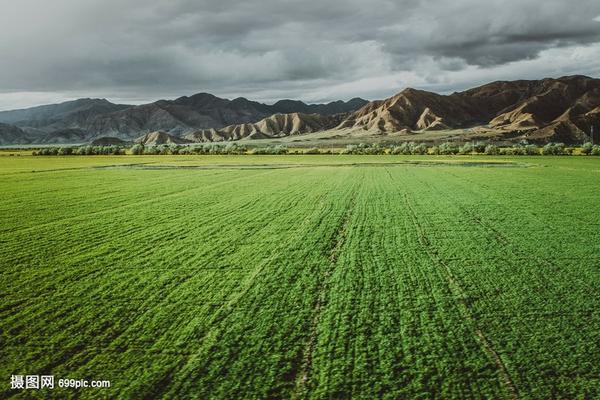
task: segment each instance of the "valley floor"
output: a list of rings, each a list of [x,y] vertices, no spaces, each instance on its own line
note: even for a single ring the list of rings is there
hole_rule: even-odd
[[[520,157],[516,158],[409,156],[161,156],[33,157],[0,155],[0,243],[0,375],[4,381],[0,397],[29,398],[384,398],[505,399],[592,398],[600,397],[600,159],[580,157]],[[9,379],[12,374],[111,380],[111,388],[10,390]]]
[[[518,136],[502,130],[479,126],[466,129],[454,129],[412,132],[408,134],[401,132],[380,132],[376,130],[350,129],[335,129],[302,134],[284,136],[279,138],[257,139],[242,139],[236,143],[259,147],[268,145],[281,144],[291,148],[296,147],[302,148],[313,147],[325,149],[333,147],[343,147],[347,145],[363,143],[372,144],[377,143],[386,145],[407,142],[438,144],[448,141],[462,143],[474,141],[479,141],[495,143],[502,145],[511,145],[519,142]]]

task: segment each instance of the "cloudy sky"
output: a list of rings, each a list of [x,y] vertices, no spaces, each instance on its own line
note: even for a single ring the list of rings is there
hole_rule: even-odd
[[[104,97],[116,102],[138,103],[204,92],[230,98],[241,96],[265,102],[286,98],[315,102],[361,97],[369,99],[385,98],[408,86],[447,93],[495,80],[530,79],[576,74],[600,77],[600,1],[596,0],[436,0],[425,1],[381,0],[262,0],[258,1],[200,0],[0,0],[0,110],[17,108],[85,97]]]

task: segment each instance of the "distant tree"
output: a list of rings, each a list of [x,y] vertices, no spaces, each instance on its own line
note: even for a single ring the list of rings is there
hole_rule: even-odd
[[[341,152],[341,154],[356,154],[358,147],[357,145],[349,144],[350,145],[346,145],[346,146]]]
[[[564,155],[565,153],[565,145],[562,143],[549,143],[544,146],[543,147],[541,151],[543,155]]]
[[[540,151],[539,147],[533,144],[529,144],[524,147],[525,153],[528,155],[539,155],[540,153]]]
[[[583,144],[581,149],[581,153],[585,155],[590,155],[591,153],[593,148],[593,144],[591,142],[587,142]]]
[[[526,151],[524,146],[520,145],[514,145],[512,148],[514,156],[515,155],[526,155]]]
[[[399,145],[399,154],[408,155],[410,155],[412,151],[411,147],[412,147],[410,143],[404,142]]]
[[[74,150],[70,147],[60,147],[58,150],[58,155],[64,156],[67,155],[71,155],[73,151]]]
[[[492,144],[489,144],[485,147],[484,154],[489,155],[497,155],[499,154],[499,150],[497,146]]]
[[[378,155],[385,154],[385,150],[382,146],[377,143],[370,145],[366,145],[363,150],[364,154],[374,155]]]
[[[144,154],[151,155],[155,155],[159,154],[159,150],[157,146],[149,146],[144,148]]]
[[[565,147],[564,150],[564,154],[567,155],[572,155],[574,152],[574,148],[572,147]]]
[[[428,148],[426,144],[424,143],[419,143],[412,148],[412,154],[420,155],[424,155],[428,153]]]
[[[488,143],[482,142],[476,142],[474,146],[474,149],[476,153],[482,154],[485,152],[485,148],[487,144]]]
[[[548,143],[542,147],[541,152],[542,155],[553,155],[554,153],[554,147],[553,143]]]
[[[468,142],[459,147],[459,154],[465,155],[466,154],[472,154],[474,151],[474,147],[472,143]]]
[[[514,155],[514,149],[511,147],[500,147],[497,149],[499,155]]]
[[[286,146],[280,145],[278,145],[273,148],[273,154],[280,154],[278,155],[287,154],[288,152],[288,150]]]
[[[446,142],[439,145],[439,154],[445,155],[449,155],[456,154],[459,152],[459,148],[457,144],[450,142]]]
[[[193,154],[193,148],[190,146],[185,146],[179,150],[179,154],[182,155],[188,155]]]
[[[131,154],[135,155],[139,155],[144,154],[144,151],[145,149],[143,144],[136,144],[131,147]]]

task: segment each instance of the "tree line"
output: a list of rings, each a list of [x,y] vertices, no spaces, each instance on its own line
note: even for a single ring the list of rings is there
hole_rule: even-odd
[[[305,149],[291,148],[281,145],[273,145],[258,147],[229,142],[225,144],[219,143],[209,143],[189,145],[171,144],[145,146],[141,144],[136,144],[129,148],[114,145],[104,146],[96,146],[88,145],[75,147],[71,146],[55,147],[48,147],[33,151],[32,155],[47,156],[95,155],[123,155],[127,154],[138,155],[246,155],[322,154],[379,155],[467,155],[471,154],[488,155],[571,155],[575,153],[576,148],[567,146],[562,143],[549,143],[543,146],[523,143],[510,146],[503,146],[482,142],[475,143],[469,142],[462,144],[447,142],[432,145],[424,143],[406,142],[396,145],[366,144],[350,144],[341,149],[311,148]],[[600,156],[600,146],[589,142],[582,145],[579,149],[579,154]]]

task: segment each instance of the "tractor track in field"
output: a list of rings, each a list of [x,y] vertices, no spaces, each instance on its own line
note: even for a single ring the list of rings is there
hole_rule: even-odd
[[[150,162],[135,163],[123,164],[114,164],[103,166],[99,166],[93,165],[89,166],[71,167],[59,168],[49,169],[29,170],[15,171],[4,174],[0,174],[0,176],[8,176],[24,174],[36,174],[50,172],[76,171],[83,170],[90,170],[97,169],[100,167],[108,167],[131,166],[140,166],[152,164],[160,162],[161,161],[152,161]]]
[[[320,280],[317,291],[317,297],[312,311],[313,317],[310,326],[310,335],[301,354],[299,368],[294,368],[288,379],[295,383],[292,399],[306,398],[312,365],[312,358],[315,350],[318,335],[317,330],[322,314],[322,309],[329,291],[329,281],[336,267],[342,247],[346,242],[348,229],[356,204],[356,195],[360,189],[360,184],[357,184],[350,194],[351,198],[349,203],[345,210],[335,231],[330,240],[328,248],[328,257],[329,263]]]
[[[447,174],[458,180],[466,183],[466,188],[472,192],[473,192],[472,187],[477,184],[477,185],[486,189],[487,190],[491,190],[489,186],[480,183],[476,183],[471,180],[467,178],[462,177],[456,174],[446,171]],[[583,218],[576,214],[568,212],[567,210],[563,210],[564,215],[567,215],[571,218],[578,221],[583,224],[590,225],[590,219]],[[566,199],[562,200],[566,202],[571,201],[576,201],[577,197],[567,195],[568,201]],[[501,207],[506,209],[505,204],[492,200],[497,205]],[[530,211],[525,211],[526,214],[530,215],[535,218],[539,217]],[[484,196],[489,200],[491,200],[489,194]]]
[[[247,294],[258,276],[264,271],[265,267],[272,263],[280,254],[283,249],[291,243],[297,242],[303,231],[301,228],[308,224],[314,212],[307,215],[297,227],[295,233],[291,235],[266,259],[258,265],[255,269],[248,273],[241,284],[241,288],[227,300],[223,301],[213,318],[207,324],[208,328],[198,340],[201,344],[208,341],[217,334],[216,332],[223,329],[219,325],[232,313],[242,297]],[[199,352],[195,351],[189,353],[180,363],[172,368],[168,376],[162,380],[168,384],[162,385],[157,393],[163,395],[168,392],[172,385],[172,380],[176,371],[182,371],[198,356]],[[316,207],[315,212],[321,209],[321,205],[327,201],[326,196],[327,192],[322,192],[315,200]],[[295,372],[288,375],[292,380],[296,376]]]
[[[532,260],[550,269],[555,273],[559,273],[562,269],[556,263],[534,254],[527,254],[521,247],[510,240],[500,231],[488,223],[484,221],[477,215],[468,214],[468,210],[461,207],[458,208],[468,216],[475,225],[479,226],[483,231],[487,231],[494,240],[512,254],[512,255],[520,257],[523,259]],[[596,296],[599,294],[593,291],[592,287],[586,284],[585,286],[590,287],[590,296]],[[581,278],[575,278],[584,283]]]
[[[263,269],[273,261],[281,252],[276,250],[270,257],[266,259],[246,275],[239,290],[230,298],[220,304],[211,323],[213,326],[218,324],[224,319],[234,310],[237,303],[250,289],[253,285],[256,278],[262,273]],[[160,390],[156,393],[162,393],[169,390],[168,383],[170,383],[181,366],[177,365],[173,369],[169,371],[157,386]],[[183,365],[188,361],[198,355],[196,351],[192,351],[178,354],[185,357]],[[262,196],[253,196],[243,207],[250,207],[256,205],[260,200]],[[291,236],[287,242],[282,243],[280,249],[297,239],[300,234],[305,231],[298,229],[295,235]],[[316,204],[322,205],[327,192],[322,191],[315,200]],[[299,227],[303,227],[309,222],[311,214],[302,221]],[[203,341],[210,336],[210,328],[206,333],[199,341]],[[301,193],[298,191],[297,203],[301,202],[304,197],[300,197]],[[152,349],[146,348],[147,352],[152,352]],[[289,207],[289,198],[285,202]],[[152,308],[148,308],[145,312],[150,312]],[[320,210],[322,207],[316,207],[315,210]],[[111,342],[106,343],[109,347]],[[119,352],[118,348],[114,353]]]
[[[560,272],[560,266],[554,262],[535,254],[531,254],[527,252],[520,246],[512,241],[503,233],[495,227],[482,219],[479,215],[475,215],[472,211],[461,205],[459,201],[455,201],[455,205],[467,219],[471,220],[475,225],[480,227],[483,231],[487,231],[491,239],[495,241],[509,251],[514,256],[522,259],[533,260],[551,269],[555,272]],[[473,184],[471,181],[463,179],[457,175],[448,172],[448,174],[460,180],[466,181],[470,184],[464,189],[472,192],[470,193],[477,193],[472,188]],[[492,200],[489,196],[485,196],[486,200],[493,201],[496,206],[501,209],[505,209],[508,214],[511,210],[507,208],[505,204]],[[535,217],[530,211],[525,214]],[[590,293],[590,295],[596,296],[598,293]],[[575,278],[577,279],[581,281],[581,278]],[[581,219],[577,218],[578,220],[582,221]]]
[[[482,346],[485,352],[497,368],[507,393],[511,399],[519,399],[519,394],[515,384],[499,354],[494,348],[491,342],[480,328],[479,328],[467,301],[466,300],[467,295],[466,292],[446,262],[440,256],[429,240],[406,193],[404,193],[404,200],[411,219],[418,233],[418,239],[423,248],[432,262],[439,266],[442,270],[451,290],[455,295],[463,315],[473,328],[475,335]]]

